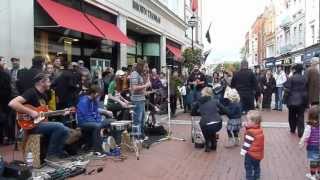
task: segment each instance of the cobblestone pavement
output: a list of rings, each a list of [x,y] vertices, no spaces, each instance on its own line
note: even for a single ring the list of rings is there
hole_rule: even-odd
[[[190,139],[190,125],[186,123],[177,124],[173,123],[172,128],[173,134],[178,137],[182,137],[187,140],[183,142],[173,140],[154,145],[149,149],[143,149],[140,160],[136,160],[133,154],[129,155],[128,159],[123,162],[115,162],[111,160],[100,161],[92,161],[89,165],[88,170],[98,168],[93,165],[104,165],[104,170],[99,174],[78,176],[72,179],[93,179],[97,180],[101,179],[116,180],[216,180],[244,180],[244,176],[243,157],[239,155],[240,147],[232,149],[227,149],[223,147],[227,140],[227,135],[224,127],[220,132],[220,138],[218,144],[218,148],[216,152],[205,153],[203,149],[195,149]],[[298,149],[298,136],[290,134],[287,127],[273,127],[264,127],[265,137],[265,157],[262,161],[261,165],[262,169],[262,180],[301,180],[305,179],[305,174],[308,170],[305,149]],[[271,114],[263,113],[264,119],[268,119],[272,122],[285,122],[280,120],[288,118],[286,113],[271,112]],[[1,147],[1,154],[5,154],[5,160],[9,160],[13,158],[12,147]],[[190,115],[182,114],[176,117],[174,122],[182,121],[186,122],[190,121]],[[20,153],[16,152],[15,157],[21,157]],[[165,120],[165,116],[161,117]]]

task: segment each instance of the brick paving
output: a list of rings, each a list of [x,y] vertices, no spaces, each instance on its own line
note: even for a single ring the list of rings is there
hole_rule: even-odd
[[[220,131],[220,139],[218,143],[218,148],[216,152],[205,153],[203,149],[195,149],[190,139],[190,125],[173,125],[174,136],[186,138],[186,142],[181,142],[173,140],[154,145],[149,149],[144,149],[140,158],[140,160],[136,160],[133,154],[128,157],[124,162],[115,162],[110,160],[102,161],[92,161],[89,165],[88,169],[97,168],[93,165],[104,165],[104,171],[98,174],[88,176],[88,175],[79,176],[72,179],[79,180],[98,179],[121,180],[180,180],[243,180],[244,176],[243,157],[240,156],[240,147],[233,149],[225,149],[223,146],[227,139],[227,135],[224,129]],[[305,179],[305,174],[308,170],[305,152],[305,149],[299,149],[297,145],[299,140],[297,136],[289,133],[287,128],[264,128],[265,134],[265,158],[262,162],[262,180],[300,180]],[[0,150],[5,156],[5,160],[12,160],[12,152],[9,152],[13,147],[2,147]],[[191,119],[188,115],[182,114],[176,118]],[[279,115],[280,118],[286,118],[284,112],[283,115]],[[15,153],[15,158],[19,157],[19,153]]]

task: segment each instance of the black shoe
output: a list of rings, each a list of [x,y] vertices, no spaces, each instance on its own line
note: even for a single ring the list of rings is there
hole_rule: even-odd
[[[273,108],[272,110],[279,110],[277,108]]]
[[[210,152],[212,147],[212,142],[211,141],[207,141],[205,144],[205,152]]]
[[[206,146],[205,148],[205,152],[210,152],[211,150],[212,149]]]

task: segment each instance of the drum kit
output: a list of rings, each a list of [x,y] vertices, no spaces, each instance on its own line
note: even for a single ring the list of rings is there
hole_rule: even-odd
[[[135,153],[137,160],[139,160],[140,154],[140,152],[142,148],[142,141],[138,140],[133,133],[129,134],[128,131],[130,128],[135,129],[139,128],[132,124],[133,120],[120,120],[122,121],[117,121],[111,122],[111,129],[117,132],[121,132],[121,141],[120,146],[122,150],[127,150]],[[133,110],[132,109],[136,106],[132,105],[130,105],[126,108],[130,109],[131,116],[133,114]]]

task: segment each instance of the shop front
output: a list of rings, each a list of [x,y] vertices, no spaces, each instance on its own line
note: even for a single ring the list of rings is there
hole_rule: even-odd
[[[273,57],[269,57],[271,58],[266,58],[264,61],[264,65],[265,69],[268,69],[273,70],[275,66],[275,60],[277,60]]]
[[[309,65],[310,63],[311,58],[314,57],[320,57],[320,45],[319,43],[317,44],[312,46],[305,49],[303,60],[303,62],[305,65]]]
[[[166,61],[167,65],[172,65],[174,68],[175,69],[180,72],[182,71],[182,56],[181,45],[172,41],[168,39],[165,41],[167,42],[166,47],[167,51],[166,56]]]
[[[69,62],[83,60],[86,66],[91,68],[91,70],[98,68],[102,70],[109,67],[117,68],[118,55],[120,43],[131,45],[131,41],[115,25],[117,17],[103,10],[82,1],[77,1],[61,0],[57,1],[45,0],[37,0],[35,4],[34,15],[35,28],[34,29],[34,54],[46,57],[48,61],[52,61],[55,56],[59,53],[65,53]]]

